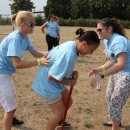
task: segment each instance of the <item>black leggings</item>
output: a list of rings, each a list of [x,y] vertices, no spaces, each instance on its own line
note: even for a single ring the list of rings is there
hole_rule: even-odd
[[[59,43],[56,36],[56,38],[51,37],[50,35],[46,35],[46,40],[48,47],[48,51],[52,49],[53,47],[54,45],[54,47],[59,45]]]

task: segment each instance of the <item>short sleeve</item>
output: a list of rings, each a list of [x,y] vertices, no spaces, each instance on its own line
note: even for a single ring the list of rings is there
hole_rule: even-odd
[[[28,37],[27,38],[27,49],[28,51],[32,51],[35,50],[34,46],[33,45],[30,41]]]
[[[15,38],[12,38],[9,43],[8,45],[7,56],[15,56],[20,57],[23,55],[21,53],[22,49],[20,44],[20,40]]]
[[[114,44],[112,48],[113,51],[115,55],[116,56],[121,53],[123,52],[127,52],[127,44],[126,44],[123,42],[119,42],[115,44]]]
[[[67,60],[71,58],[68,57],[67,59],[66,56],[62,57],[61,57],[57,60],[55,62],[52,66],[49,72],[49,74],[53,77],[58,80],[62,80],[64,77],[68,69],[69,65],[69,60]]]

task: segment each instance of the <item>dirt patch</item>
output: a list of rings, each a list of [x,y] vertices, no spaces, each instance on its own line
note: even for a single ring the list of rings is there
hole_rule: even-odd
[[[73,104],[69,111],[68,112],[66,120],[67,121],[72,124],[70,125],[73,127],[68,130],[89,130],[87,129],[96,130],[111,130],[111,127],[104,127],[102,124],[103,121],[105,121],[109,120],[108,116],[107,105],[105,99],[105,94],[108,77],[102,80],[101,82],[102,90],[100,91],[95,90],[90,87],[90,80],[87,75],[88,72],[91,68],[96,67],[101,65],[105,62],[105,58],[103,54],[103,51],[104,47],[102,43],[99,48],[95,51],[93,55],[81,56],[80,56],[77,64],[75,68],[75,70],[79,70],[79,77],[78,82],[74,88],[72,95],[73,97]],[[38,65],[37,67],[33,67],[26,69],[17,70],[16,74],[13,75],[13,78],[15,86],[15,90],[17,105],[17,110],[15,114],[16,116],[17,117],[25,122],[22,126],[18,126],[12,127],[12,130],[45,130],[45,127],[49,118],[51,114],[51,111],[48,106],[44,104],[40,98],[32,91],[31,86],[36,73],[38,69]],[[34,45],[37,50],[46,51],[47,51],[47,45],[45,39],[45,35],[41,34],[40,27],[35,27],[33,35],[29,35],[30,39]],[[61,27],[61,39],[60,43],[62,43],[69,40],[73,40],[75,36],[75,32],[78,27]],[[119,129],[121,130],[130,130],[130,99],[129,99],[123,109],[123,117],[122,121],[123,127]],[[8,34],[13,31],[11,26],[0,26],[0,41]],[[2,124],[2,120],[4,112],[3,108],[0,105],[0,130],[3,130]],[[23,59],[28,60],[34,59],[30,54],[28,51],[24,56]],[[87,30],[96,30],[96,28],[89,28],[85,27],[84,29]],[[130,40],[130,30],[126,30],[127,33]]]

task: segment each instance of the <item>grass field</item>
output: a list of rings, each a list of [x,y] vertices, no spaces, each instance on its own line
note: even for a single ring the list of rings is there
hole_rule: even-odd
[[[94,67],[101,66],[104,62],[105,64],[105,58],[103,54],[104,47],[102,43],[101,43],[100,47],[95,51],[93,55],[81,56],[79,57],[78,62],[75,68],[75,70],[79,70],[79,77],[78,82],[74,88],[72,95],[73,99],[73,104],[69,111],[68,112],[67,116],[66,121],[70,123],[72,127],[69,130],[111,130],[111,127],[104,127],[101,122],[107,121],[109,120],[108,116],[107,105],[105,99],[105,94],[108,77],[104,77],[106,78],[101,81],[101,84],[102,90],[100,91],[95,90],[90,87],[90,80],[87,75],[88,71],[92,68]],[[17,70],[16,74],[13,75],[17,105],[17,110],[15,114],[17,118],[23,120],[25,123],[21,126],[16,126],[12,127],[12,130],[45,130],[45,127],[49,118],[51,114],[51,111],[48,106],[44,104],[40,98],[32,91],[31,86],[36,73],[38,69],[38,65],[37,67],[33,67],[26,69]],[[40,27],[35,27],[34,32],[33,34],[29,35],[30,39],[34,45],[37,50],[43,51],[47,51],[47,45],[45,39],[45,35],[40,31]],[[123,109],[122,128],[121,126],[120,130],[130,130],[130,97]],[[69,40],[73,40],[75,37],[75,32],[78,27],[61,27],[61,39],[60,43],[62,43]],[[8,34],[13,31],[11,26],[0,26],[0,41]],[[4,114],[4,110],[0,105],[0,130],[3,130],[2,123],[2,119]],[[31,53],[27,52],[26,53],[23,58],[24,60],[28,60],[35,59],[29,54]],[[126,32],[129,39],[130,39],[130,29],[128,30],[127,28]],[[88,28],[86,27],[83,29],[88,30],[96,30],[96,28]]]

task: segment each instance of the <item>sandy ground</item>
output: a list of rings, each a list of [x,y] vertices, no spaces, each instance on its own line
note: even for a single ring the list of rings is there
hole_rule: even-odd
[[[88,129],[95,130],[111,130],[111,127],[104,127],[101,122],[107,121],[109,120],[108,116],[107,105],[105,99],[105,94],[108,77],[104,77],[106,78],[101,81],[101,84],[102,90],[100,91],[95,90],[90,87],[90,80],[87,75],[88,72],[91,68],[99,66],[105,63],[105,58],[103,54],[103,51],[104,47],[102,43],[99,48],[95,51],[93,55],[81,56],[80,56],[76,66],[75,69],[79,71],[79,77],[78,82],[74,87],[72,95],[73,99],[73,104],[69,111],[68,112],[67,116],[66,121],[70,123],[72,127],[67,130],[90,130]],[[48,106],[44,104],[40,98],[32,91],[31,86],[36,73],[38,69],[38,65],[37,67],[33,67],[26,69],[17,70],[16,74],[13,75],[17,105],[17,110],[15,114],[17,118],[22,120],[26,123],[20,126],[14,126],[13,125],[12,130],[45,130],[45,127],[49,118],[51,114],[51,111]],[[47,51],[47,45],[45,39],[45,35],[41,34],[40,27],[35,27],[34,32],[33,34],[29,35],[30,39],[34,45],[37,50],[43,51]],[[122,128],[121,126],[120,130],[130,130],[130,99],[129,99],[123,109]],[[61,38],[60,43],[62,43],[69,40],[73,40],[75,36],[75,32],[78,27],[61,27]],[[8,34],[13,31],[11,26],[0,26],[0,41]],[[3,130],[2,123],[2,119],[4,114],[4,110],[0,105],[0,130]],[[23,59],[25,60],[29,60],[34,59],[30,54],[28,51],[24,56]],[[83,29],[88,30],[96,30],[96,28],[88,28],[86,27]],[[126,30],[127,33],[130,40],[130,30]]]

